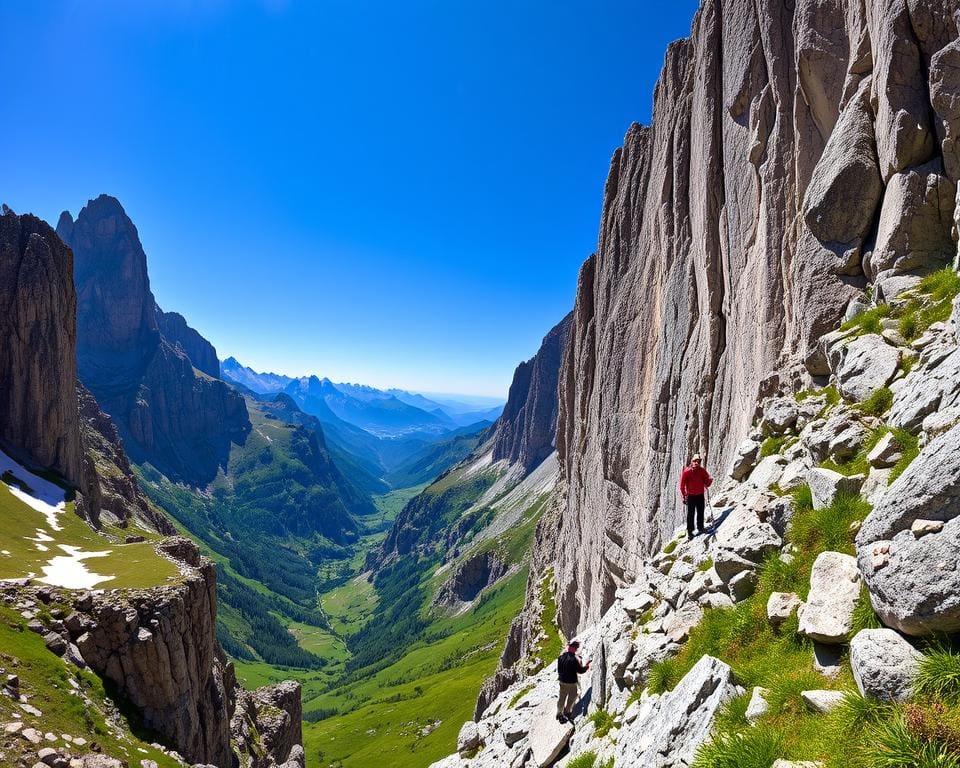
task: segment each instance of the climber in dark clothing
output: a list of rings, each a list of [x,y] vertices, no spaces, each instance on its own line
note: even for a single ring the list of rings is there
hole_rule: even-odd
[[[686,518],[688,537],[693,538],[694,534],[694,518],[696,515],[696,533],[705,533],[704,519],[705,501],[705,490],[712,485],[713,479],[702,465],[702,460],[700,454],[696,454],[692,457],[691,464],[682,470],[679,489],[687,510],[687,518]]]
[[[590,668],[592,662],[588,661],[584,667],[577,655],[579,648],[579,641],[573,640],[568,646],[566,651],[559,656],[557,665],[560,688],[557,710],[557,719],[562,723],[572,720],[572,711],[579,697],[578,675],[587,672]]]

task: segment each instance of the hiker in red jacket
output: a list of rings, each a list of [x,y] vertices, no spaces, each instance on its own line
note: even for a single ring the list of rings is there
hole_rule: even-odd
[[[712,485],[713,479],[707,471],[701,464],[702,460],[700,454],[696,454],[692,457],[691,464],[682,470],[679,487],[682,498],[687,509],[687,524],[688,538],[694,538],[694,515],[696,511],[696,533],[705,533],[704,519],[705,501],[704,496],[706,489]]]

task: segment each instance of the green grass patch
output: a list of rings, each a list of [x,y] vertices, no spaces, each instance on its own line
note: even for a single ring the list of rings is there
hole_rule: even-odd
[[[678,542],[675,538],[665,545],[663,549],[663,553],[668,555],[673,553],[676,549],[678,545]]]
[[[882,321],[891,315],[892,311],[892,307],[887,304],[879,304],[862,312],[841,325],[841,330],[846,331],[851,330],[855,330],[858,335],[874,333],[879,334],[883,330]]]
[[[98,588],[113,589],[150,587],[179,581],[181,577],[175,565],[169,560],[158,554],[150,542],[125,544],[117,537],[107,537],[96,531],[74,513],[74,501],[67,501],[65,510],[56,516],[60,531],[52,530],[43,515],[15,497],[4,483],[0,483],[0,551],[10,554],[0,554],[0,579],[13,579],[25,577],[31,574],[41,577],[53,558],[66,555],[60,545],[77,547],[84,552],[106,552],[104,556],[87,559],[83,562],[89,572],[108,578],[93,585]],[[37,541],[40,532],[50,537],[52,541]]]
[[[692,768],[769,768],[782,752],[783,746],[783,735],[777,728],[767,726],[749,729],[742,733],[724,733],[714,740],[705,744],[698,750]]]
[[[892,484],[906,469],[919,454],[920,450],[918,437],[907,430],[902,428],[895,428],[893,431],[894,437],[900,446],[902,452],[902,456],[892,469],[889,480]]]
[[[593,768],[596,762],[597,756],[595,752],[591,751],[587,751],[574,758],[567,764],[567,768]]]
[[[890,408],[893,402],[893,393],[891,389],[885,386],[876,390],[868,396],[866,400],[854,406],[858,410],[866,415],[878,417],[887,412]]]
[[[595,725],[595,737],[602,738],[610,733],[615,726],[615,718],[611,713],[604,709],[598,709],[591,714],[589,719]]]
[[[935,646],[926,653],[920,662],[914,684],[914,693],[919,696],[928,697],[936,697],[951,705],[960,705],[960,656],[951,652],[944,646]]]
[[[512,709],[522,698],[532,691],[536,687],[532,684],[523,687],[513,696],[508,704],[508,708]]]
[[[763,458],[781,453],[784,446],[788,438],[787,436],[772,436],[765,439],[761,446],[760,453],[760,457]]]
[[[713,559],[708,557],[702,561],[696,566],[696,570],[700,572],[704,572],[708,571],[712,568],[714,563]]]
[[[546,637],[540,646],[536,654],[535,665],[535,671],[540,671],[559,656],[563,649],[563,640],[556,624],[557,606],[552,587],[553,572],[550,568],[541,580],[540,595],[542,610],[540,618],[540,625]]]

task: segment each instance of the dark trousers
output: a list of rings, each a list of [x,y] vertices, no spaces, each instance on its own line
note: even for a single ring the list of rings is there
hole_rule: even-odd
[[[687,510],[687,527],[688,533],[692,535],[694,531],[694,515],[696,512],[696,520],[697,530],[701,532],[705,530],[704,521],[705,499],[703,494],[697,495],[688,495],[686,500]]]

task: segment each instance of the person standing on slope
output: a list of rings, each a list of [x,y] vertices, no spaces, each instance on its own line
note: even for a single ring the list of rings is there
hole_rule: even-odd
[[[559,656],[557,664],[560,690],[557,708],[557,720],[562,723],[573,720],[572,710],[579,698],[578,675],[587,672],[590,668],[592,662],[588,661],[584,667],[577,655],[579,648],[580,642],[574,639],[568,646],[566,651]]]
[[[705,499],[704,495],[707,489],[712,485],[713,479],[703,466],[700,454],[694,454],[690,465],[683,468],[680,479],[679,490],[687,510],[686,522],[687,526],[688,538],[694,538],[694,517],[696,513],[696,533],[705,533],[704,521]]]

